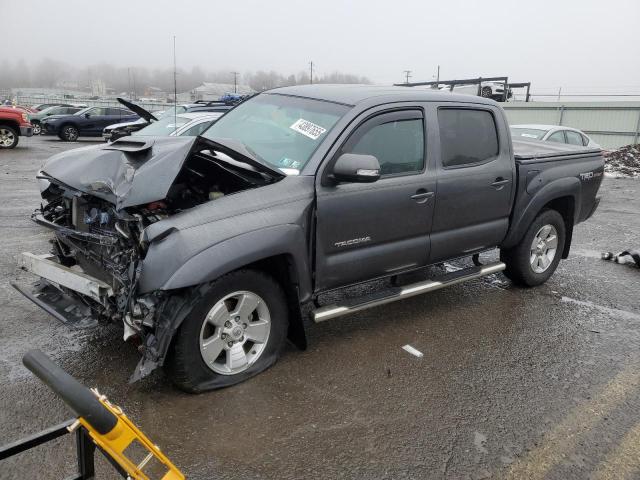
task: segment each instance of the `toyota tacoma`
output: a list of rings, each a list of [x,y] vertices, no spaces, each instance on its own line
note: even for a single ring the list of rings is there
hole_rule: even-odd
[[[503,109],[490,99],[398,87],[312,85],[280,88],[260,94],[229,111],[199,137],[123,138],[110,144],[62,152],[49,159],[37,175],[44,201],[31,218],[54,233],[51,254],[23,253],[21,267],[41,277],[34,286],[15,285],[26,297],[63,322],[76,327],[89,327],[103,321],[122,324],[125,339],[136,339],[142,356],[131,380],[138,379],[162,364],[175,385],[192,393],[232,385],[253,376],[274,364],[287,338],[302,349],[306,346],[305,327],[308,321],[319,322],[501,271],[516,284],[531,287],[544,283],[569,252],[574,226],[590,217],[599,203],[597,194],[603,174],[603,157],[599,149],[512,139]],[[477,265],[400,286],[396,276],[469,255]],[[389,287],[362,295],[326,304],[321,295],[361,283],[388,278],[372,283]],[[499,248],[499,260],[483,265],[476,255]]]

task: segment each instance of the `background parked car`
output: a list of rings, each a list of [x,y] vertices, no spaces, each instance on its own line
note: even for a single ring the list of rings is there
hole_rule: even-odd
[[[185,113],[175,116],[164,117],[142,129],[131,134],[133,136],[198,136],[203,132],[216,120],[222,116],[223,112],[194,112],[190,113]]]
[[[32,109],[37,111],[41,111],[47,108],[57,106],[71,107],[73,105],[66,103],[43,103],[41,104],[32,105],[31,107]]]
[[[107,126],[103,131],[102,135],[105,141],[113,141],[117,139],[131,134],[145,128],[153,122],[165,117],[173,119],[174,115],[181,115],[188,112],[218,112],[221,114],[234,107],[234,102],[212,101],[201,101],[191,104],[184,104],[169,108],[161,113],[149,112],[137,105],[131,103],[118,97],[118,101],[137,113],[141,118],[134,122],[126,122]]]
[[[79,111],[72,115],[53,115],[47,118],[42,121],[42,134],[58,135],[63,141],[75,141],[80,136],[100,136],[104,127],[116,123],[136,120],[140,117],[128,109],[116,107],[88,107]]]
[[[33,126],[33,134],[38,136],[41,132],[41,124],[42,120],[53,115],[70,115],[76,113],[82,109],[78,107],[66,106],[52,106],[43,109],[37,112],[38,113],[29,114],[29,118],[32,126]]]
[[[496,101],[503,101],[504,95],[504,84],[500,82],[482,82],[480,88],[480,96],[486,98],[490,98]],[[478,84],[469,84],[467,85],[455,85],[453,89],[454,93],[473,95],[478,95]],[[446,91],[451,91],[450,86],[442,86],[439,90]],[[507,93],[507,99],[511,98],[513,94],[510,88]]]
[[[523,125],[513,125],[510,127],[512,136],[516,137],[534,139],[544,141],[582,146],[593,148],[602,148],[583,132],[574,128],[563,126],[535,124],[525,124]]]
[[[0,149],[9,149],[17,147],[19,136],[31,136],[33,131],[27,113],[22,109],[9,106],[0,106]]]

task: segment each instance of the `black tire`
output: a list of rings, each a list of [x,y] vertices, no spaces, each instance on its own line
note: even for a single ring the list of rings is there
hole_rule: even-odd
[[[18,144],[19,140],[19,135],[17,130],[13,127],[6,125],[0,125],[0,149],[11,149],[15,148]]]
[[[32,122],[33,133],[34,137],[36,135],[40,135],[42,132],[42,126],[40,122],[36,121]]]
[[[519,244],[512,248],[501,250],[500,258],[506,265],[505,275],[515,283],[522,286],[531,287],[540,285],[547,281],[556,269],[562,256],[566,238],[566,229],[563,217],[556,210],[543,210],[532,222]],[[532,245],[534,238],[542,228],[549,225],[557,231],[557,245],[553,259],[543,272],[536,272],[532,263]]]
[[[481,97],[487,98],[491,98],[492,96],[492,91],[491,87],[487,86],[481,88]]]
[[[273,278],[262,272],[251,270],[239,270],[226,275],[207,285],[199,287],[195,292],[196,298],[190,311],[177,331],[165,362],[165,370],[174,385],[180,389],[192,393],[196,393],[231,386],[246,380],[265,370],[276,362],[285,343],[288,327],[288,310],[285,294],[282,288]],[[225,374],[217,373],[208,366],[201,353],[201,333],[206,316],[216,304],[230,294],[238,291],[251,292],[262,298],[268,309],[271,320],[268,338],[260,355],[243,371],[233,374]]]
[[[77,140],[79,136],[79,132],[78,128],[70,124],[62,125],[60,129],[59,137],[64,141],[72,142]]]

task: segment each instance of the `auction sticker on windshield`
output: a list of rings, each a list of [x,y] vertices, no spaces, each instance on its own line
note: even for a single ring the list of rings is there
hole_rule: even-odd
[[[322,134],[326,132],[326,129],[307,120],[300,118],[290,126],[291,129],[308,137],[316,141]]]

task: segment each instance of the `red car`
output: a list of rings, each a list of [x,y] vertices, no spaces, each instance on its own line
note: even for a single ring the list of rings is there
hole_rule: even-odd
[[[19,136],[26,136],[28,137],[33,135],[33,131],[28,115],[24,109],[7,106],[0,106],[0,149],[8,149],[13,148],[18,144]]]

